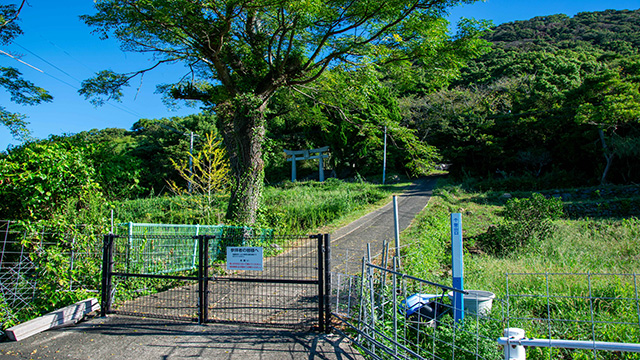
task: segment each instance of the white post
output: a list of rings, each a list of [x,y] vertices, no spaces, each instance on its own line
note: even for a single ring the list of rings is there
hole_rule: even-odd
[[[386,162],[387,142],[387,128],[385,125],[384,132],[384,142],[383,161],[383,173],[382,184],[385,184],[386,174]]]
[[[504,348],[504,356],[505,360],[526,360],[526,354],[525,347],[518,344],[519,341],[525,338],[525,332],[523,329],[515,328],[505,328],[503,334],[507,339]]]
[[[399,260],[400,253],[400,249],[399,228],[399,220],[398,213],[397,196],[395,195],[393,196],[394,218],[394,230],[395,238],[396,256]]]

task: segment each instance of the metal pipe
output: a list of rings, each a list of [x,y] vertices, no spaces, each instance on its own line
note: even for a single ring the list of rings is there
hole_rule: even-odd
[[[399,261],[398,265],[401,266],[400,257],[400,244],[399,225],[398,206],[397,201],[397,197],[395,194],[393,197],[394,219],[394,225],[395,245],[396,249],[394,250],[396,251],[395,256],[398,257],[398,261]]]
[[[318,307],[319,329],[320,332],[324,332],[326,324],[325,325],[324,306],[325,306],[324,302],[325,298],[324,289],[324,267],[323,244],[323,234],[319,234],[314,236],[317,241],[317,247],[318,277]]]
[[[325,306],[325,332],[330,334],[331,328],[331,305],[330,301],[331,291],[331,283],[332,279],[331,274],[331,243],[329,234],[324,234],[324,268],[325,274],[324,279],[325,293],[324,295],[326,298],[324,306]]]
[[[597,350],[632,352],[640,352],[640,344],[636,343],[603,342],[597,341],[560,340],[554,339],[516,339],[505,337],[500,337],[497,341],[499,345],[513,345],[535,347],[542,347],[557,348]]]

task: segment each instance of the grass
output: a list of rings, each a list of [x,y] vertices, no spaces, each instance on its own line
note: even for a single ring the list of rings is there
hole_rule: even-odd
[[[640,219],[633,217],[600,216],[596,218],[569,216],[553,222],[554,231],[548,238],[533,242],[527,246],[505,256],[497,257],[485,253],[474,240],[491,226],[503,223],[502,212],[509,197],[502,192],[471,192],[447,183],[440,183],[428,207],[401,236],[404,240],[403,263],[408,274],[449,285],[451,285],[449,215],[454,212],[462,213],[465,254],[464,262],[465,288],[487,290],[496,293],[498,299],[506,297],[507,274],[509,274],[510,318],[543,319],[510,322],[510,326],[523,327],[529,337],[626,342],[637,343],[640,336],[637,305],[638,285],[635,276],[591,275],[596,274],[621,274],[640,273]],[[527,358],[593,358],[593,352],[539,349],[530,349]],[[602,353],[597,358],[640,358],[637,354]],[[506,310],[497,300],[491,317],[503,319]],[[572,320],[568,322],[547,321],[549,318]],[[514,197],[529,195],[524,192],[509,194]],[[622,201],[617,196],[602,201]],[[535,273],[539,275],[517,275],[517,273]],[[516,293],[527,297],[515,298]],[[544,275],[556,273],[573,275]],[[591,322],[592,312],[596,324]]]
[[[401,192],[409,183],[405,182],[388,185],[378,185],[360,181],[348,182],[331,178],[323,182],[310,181],[300,182],[286,182],[277,186],[269,186],[264,189],[263,205],[260,209],[258,226],[275,229],[279,234],[293,234],[323,232],[328,232],[353,219],[390,200],[393,194]],[[204,203],[199,196],[176,197],[159,197],[126,201],[114,204],[116,223],[121,222],[192,224],[210,225],[223,223],[228,195],[222,194],[211,203]]]

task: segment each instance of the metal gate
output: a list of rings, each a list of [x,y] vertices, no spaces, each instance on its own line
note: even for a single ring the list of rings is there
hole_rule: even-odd
[[[330,240],[328,234],[300,236],[254,236],[250,230],[243,229],[219,235],[186,236],[182,235],[104,235],[101,301],[103,316],[109,313],[192,321],[203,323],[218,322],[301,328],[316,327],[321,331],[327,329],[330,313],[328,297],[330,293]]]

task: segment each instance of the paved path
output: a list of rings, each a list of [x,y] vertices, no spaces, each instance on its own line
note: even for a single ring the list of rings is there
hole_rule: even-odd
[[[214,324],[205,326],[153,319],[148,319],[111,315],[106,318],[95,318],[71,327],[48,331],[18,342],[0,343],[0,359],[118,359],[155,360],[197,358],[221,360],[231,359],[248,360],[259,359],[263,360],[302,359],[361,359],[360,355],[349,345],[348,341],[335,335],[327,335],[308,332]]]
[[[213,359],[270,360],[290,359],[295,360],[312,359],[340,360],[363,359],[347,340],[335,335],[326,335],[313,332],[214,324],[204,326],[161,320],[111,315],[106,318],[94,318],[77,325],[41,333],[20,342],[10,342],[0,343],[0,360],[27,359],[117,359],[155,360],[197,358]],[[332,233],[333,270],[343,272],[352,269],[351,263],[359,264],[367,243],[371,243],[374,254],[380,251],[383,239],[393,240],[393,205],[389,204]],[[426,178],[418,181],[398,197],[400,225],[401,230],[407,227],[411,221],[427,204],[437,178]]]
[[[332,248],[332,271],[349,274],[359,274],[361,270],[361,258],[366,255],[367,243],[371,244],[372,257],[381,253],[384,239],[389,241],[392,248],[395,243],[393,203],[391,202],[379,209],[366,215],[331,234]],[[438,178],[433,176],[416,180],[406,191],[397,196],[399,224],[400,232],[407,228],[416,215],[427,205]]]

